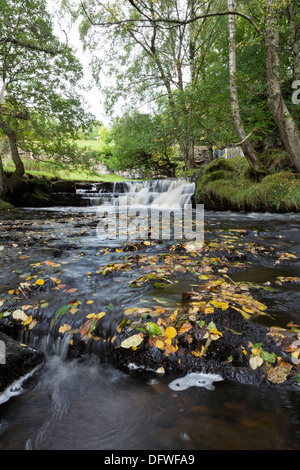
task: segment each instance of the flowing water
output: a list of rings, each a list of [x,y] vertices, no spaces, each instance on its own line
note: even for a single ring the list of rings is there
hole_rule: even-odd
[[[45,351],[47,360],[44,365],[22,384],[20,390],[0,406],[0,449],[55,450],[177,450],[193,452],[199,450],[277,449],[296,450],[300,445],[300,392],[257,387],[224,381],[216,382],[213,390],[202,387],[192,387],[176,392],[168,385],[179,376],[172,372],[162,376],[146,370],[116,368],[105,359],[105,342],[97,351],[79,358],[67,357],[68,343],[63,340],[53,342],[46,330],[47,321],[61,304],[63,293],[58,290],[54,292],[41,291],[39,300],[46,302],[44,334],[38,338],[23,335],[22,339]],[[121,260],[125,253],[114,249],[123,246],[119,240],[99,240],[96,235],[95,197],[102,197],[97,187],[82,194],[92,200],[89,208],[56,208],[41,210],[20,209],[13,215],[4,215],[1,224],[0,296],[34,271],[43,260],[55,260],[59,266],[53,268],[54,275],[59,276],[67,287],[74,287],[83,303],[92,299],[91,311],[100,311],[110,303],[116,307],[103,326],[108,338],[121,318],[121,306],[131,306],[158,297],[158,292],[143,286],[134,292],[127,288],[134,272],[99,279],[89,275],[105,263]],[[248,231],[244,240],[294,253],[300,258],[300,214],[277,215],[205,212],[205,219],[208,225],[206,236],[216,241],[229,229],[244,229]],[[288,321],[299,322],[300,289],[292,286],[280,287],[274,292],[264,291],[264,300],[277,324],[285,326]],[[300,262],[274,264],[274,260],[258,256],[247,270],[233,275],[232,280],[245,280],[260,283],[272,280],[279,276],[300,276]],[[137,196],[140,204],[159,199],[164,192],[163,202],[166,203],[169,190],[177,193],[176,204],[184,193],[190,195],[183,201],[188,202],[193,189],[184,183],[180,192],[176,182],[171,182],[152,186],[153,191],[144,183],[139,187],[137,182],[127,186],[126,192],[122,190],[108,195],[110,202],[119,198]],[[181,292],[194,281],[184,276],[178,282],[164,290],[162,300],[174,306],[181,300]],[[169,251],[173,241],[168,240],[161,243],[143,247],[143,254]]]

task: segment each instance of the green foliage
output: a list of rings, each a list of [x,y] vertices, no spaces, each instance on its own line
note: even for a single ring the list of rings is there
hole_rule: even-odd
[[[197,185],[196,192],[198,201],[209,202],[217,201],[219,205],[236,210],[265,211],[275,212],[288,211],[300,211],[300,181],[298,177],[290,171],[278,171],[273,174],[261,176],[261,181],[255,181],[249,174],[249,166],[245,158],[237,157],[230,160],[225,160],[220,164],[222,160],[214,161],[207,165],[197,181]]]
[[[121,170],[137,168],[151,171],[155,170],[164,172],[170,176],[174,175],[175,166],[174,159],[174,150],[172,146],[174,139],[171,133],[169,133],[168,125],[163,116],[158,115],[154,116],[135,112],[131,114],[126,114],[121,118],[115,119],[111,128],[105,137],[108,146],[112,152],[112,156],[105,160],[112,170]]]
[[[25,2],[18,0],[0,0],[0,38],[0,71],[3,82],[3,94],[0,106],[0,134],[7,135],[11,131],[15,133],[19,147],[26,151],[31,152],[35,158],[50,156],[58,159],[61,163],[70,164],[80,157],[81,161],[85,157],[73,141],[79,128],[86,130],[94,119],[84,109],[79,85],[83,75],[81,65],[74,55],[71,48],[57,39],[53,32],[53,25],[44,0],[33,0]]]

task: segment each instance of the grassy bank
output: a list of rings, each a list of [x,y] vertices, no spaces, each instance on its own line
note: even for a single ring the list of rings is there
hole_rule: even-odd
[[[230,160],[219,159],[212,162],[205,167],[200,174],[196,186],[196,198],[198,203],[204,203],[207,208],[211,208],[223,210],[273,212],[300,212],[300,176],[288,171],[282,171],[263,177],[258,181],[251,176],[250,168],[245,158],[236,157]]]
[[[126,179],[122,177],[115,174],[99,174],[96,172],[91,170],[89,171],[85,169],[71,169],[73,170],[60,169],[49,161],[42,162],[37,162],[33,160],[25,159],[23,161],[26,173],[27,174],[37,177],[55,178],[59,178],[63,180],[74,181],[113,182],[121,181],[125,181]],[[13,172],[15,168],[12,161],[9,159],[4,167],[4,171]]]

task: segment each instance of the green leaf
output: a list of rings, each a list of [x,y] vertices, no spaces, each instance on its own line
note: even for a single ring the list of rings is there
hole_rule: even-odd
[[[58,309],[55,313],[55,318],[59,318],[59,317],[64,315],[71,309],[71,305],[69,304],[64,306],[63,306]]]
[[[152,336],[152,335],[156,335],[161,336],[162,334],[162,333],[159,327],[153,322],[148,322],[144,324],[144,326],[148,333]]]
[[[163,289],[166,285],[163,283],[162,283],[156,282],[158,283],[154,283],[154,287],[158,289]]]
[[[260,357],[267,362],[271,363],[275,363],[277,358],[277,355],[274,353],[269,353],[261,349],[260,352]]]
[[[114,309],[114,305],[111,303],[110,302],[107,306],[107,307],[109,310],[113,310]]]

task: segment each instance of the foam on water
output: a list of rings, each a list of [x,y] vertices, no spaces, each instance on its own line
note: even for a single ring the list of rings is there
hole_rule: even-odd
[[[170,388],[175,391],[182,391],[187,389],[191,387],[203,387],[209,390],[214,390],[215,388],[213,384],[215,382],[221,381],[224,379],[219,375],[215,374],[195,373],[188,373],[185,377],[176,379],[169,384]]]

